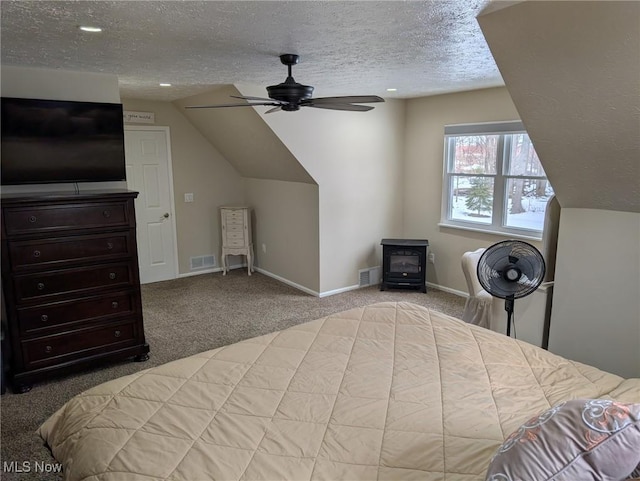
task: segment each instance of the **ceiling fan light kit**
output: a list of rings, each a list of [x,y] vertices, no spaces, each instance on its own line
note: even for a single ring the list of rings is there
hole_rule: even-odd
[[[217,108],[259,106],[269,106],[273,107],[265,113],[280,111],[296,111],[303,107],[309,107],[333,110],[354,111],[367,111],[372,110],[374,106],[359,105],[357,104],[384,102],[383,98],[373,95],[328,97],[312,98],[314,87],[297,83],[292,75],[292,66],[298,63],[300,57],[295,54],[282,54],[279,59],[288,69],[288,75],[283,83],[266,87],[269,98],[242,96],[231,96],[246,101],[245,103],[193,106],[187,106],[186,109],[201,108]]]
[[[480,283],[485,290],[494,297],[505,299],[505,309],[507,313],[507,336],[510,336],[512,320],[514,309],[514,300],[532,294],[542,283],[545,273],[545,262],[541,253],[531,244],[517,240],[508,240],[494,244],[485,250],[478,261],[477,270],[477,276]]]

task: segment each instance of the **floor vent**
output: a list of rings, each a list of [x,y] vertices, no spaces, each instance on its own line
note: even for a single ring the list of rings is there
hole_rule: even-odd
[[[372,285],[376,285],[380,283],[380,279],[381,267],[374,267],[372,268],[363,269],[359,271],[359,287],[364,287]]]
[[[215,255],[203,255],[205,256],[190,257],[190,270],[196,270],[210,268],[215,266]]]

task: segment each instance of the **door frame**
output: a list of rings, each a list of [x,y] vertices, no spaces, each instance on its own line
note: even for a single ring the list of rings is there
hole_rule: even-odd
[[[178,255],[177,232],[176,215],[174,189],[173,177],[172,156],[171,149],[170,128],[167,126],[141,126],[124,124],[124,130],[137,131],[163,131],[165,135],[167,154],[168,179],[169,183],[169,200],[171,213],[170,217],[173,241],[174,275],[173,279],[179,278],[179,262]],[[137,228],[137,218],[136,220],[136,230]]]

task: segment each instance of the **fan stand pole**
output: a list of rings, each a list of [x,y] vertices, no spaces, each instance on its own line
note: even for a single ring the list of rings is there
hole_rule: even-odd
[[[514,310],[514,296],[513,295],[505,297],[505,309],[507,312],[507,323],[506,336],[511,337],[510,333],[511,331],[512,318]]]

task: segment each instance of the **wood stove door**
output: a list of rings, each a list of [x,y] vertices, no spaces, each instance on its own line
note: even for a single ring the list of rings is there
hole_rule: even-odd
[[[404,250],[400,251],[391,252],[389,256],[389,278],[394,280],[411,279],[420,279],[422,270],[421,265],[420,253],[410,250]]]

